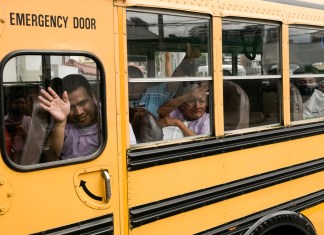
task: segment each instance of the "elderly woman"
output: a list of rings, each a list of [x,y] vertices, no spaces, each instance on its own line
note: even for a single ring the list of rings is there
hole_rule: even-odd
[[[159,122],[162,128],[170,126],[174,126],[179,128],[184,136],[190,136],[208,134],[210,133],[210,117],[208,113],[206,113],[207,103],[208,87],[203,85],[198,86],[196,83],[185,88],[183,95],[172,99],[160,106],[158,112],[161,118]]]

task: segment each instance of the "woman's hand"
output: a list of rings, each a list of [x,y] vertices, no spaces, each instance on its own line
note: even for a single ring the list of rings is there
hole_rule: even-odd
[[[178,126],[181,121],[178,119],[176,118],[167,117],[159,119],[159,123],[162,128],[169,126]]]

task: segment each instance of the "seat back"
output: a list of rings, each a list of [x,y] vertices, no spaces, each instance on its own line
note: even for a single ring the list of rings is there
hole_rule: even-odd
[[[303,104],[301,95],[297,87],[292,83],[290,83],[290,105],[291,121],[303,120]]]
[[[137,143],[144,143],[162,140],[163,138],[163,134],[162,129],[159,124],[157,118],[147,110],[145,108],[141,107],[133,108],[131,107],[129,111],[130,121],[131,124],[136,138]]]
[[[249,127],[249,119],[250,105],[248,96],[245,92],[240,86],[233,82],[229,81],[224,81],[224,88],[223,92],[224,100],[224,120],[225,130],[233,130],[238,129],[245,128]]]

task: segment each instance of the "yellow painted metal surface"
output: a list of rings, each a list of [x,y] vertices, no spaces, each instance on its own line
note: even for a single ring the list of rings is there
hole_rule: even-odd
[[[0,161],[0,176],[6,177],[6,186],[9,181],[13,192],[13,197],[6,197],[12,190],[0,186],[0,198],[4,197],[5,201],[1,199],[0,205],[3,204],[6,211],[0,217],[1,233],[6,235],[29,234],[60,227],[108,214],[115,214],[114,223],[119,225],[114,228],[115,234],[119,234],[123,222],[120,222],[119,214],[120,208],[119,169],[120,165],[118,161],[122,158],[121,150],[124,146],[120,146],[118,158],[117,146],[116,101],[116,78],[115,53],[116,48],[115,41],[115,33],[113,25],[116,20],[113,13],[114,6],[112,1],[46,1],[32,0],[27,3],[21,0],[13,1],[5,0],[0,2],[0,55],[1,59],[9,53],[19,50],[36,51],[34,50],[47,51],[86,52],[94,55],[102,62],[106,78],[106,111],[107,123],[103,123],[107,128],[107,141],[103,150],[97,158],[87,162],[27,172],[14,171],[7,166],[4,161]],[[104,195],[104,188],[97,184],[102,181],[102,177],[91,172],[93,168],[104,169],[109,169],[109,173],[112,179],[112,197],[108,203],[96,201],[87,195],[78,184],[83,180],[88,181],[87,186],[89,191],[98,197]],[[62,27],[52,27],[50,22],[41,21],[42,24],[47,24],[47,28],[38,23],[26,22],[18,24],[15,13],[24,14],[33,14],[41,19],[47,15],[65,17],[66,23],[62,22]],[[80,24],[82,19],[93,19],[96,27],[86,28]],[[80,171],[85,171],[90,173],[76,174]]]
[[[269,145],[243,150],[236,151],[192,160],[154,167],[129,173],[129,194],[130,206],[135,206],[156,201],[194,191],[230,182],[236,180],[260,174],[277,169],[294,165],[320,158],[322,157],[322,149],[317,147],[322,145],[323,134],[318,136],[286,142]]]
[[[256,213],[284,202],[288,202],[298,197],[306,195],[310,192],[314,192],[323,188],[324,184],[322,180],[324,173],[322,172],[311,175],[295,180],[290,181],[250,193],[244,194],[243,195],[200,208],[192,211],[186,212],[150,223],[150,224],[136,228],[132,232],[132,234],[150,234],[150,231],[154,231],[154,234],[160,235],[165,234],[170,234],[175,235],[180,234],[185,235],[194,234],[203,231],[221,224],[225,224],[238,218],[242,218],[251,214]],[[308,210],[304,211],[305,215],[316,218],[316,224],[321,232],[323,228],[321,224],[319,224],[319,220],[323,214],[323,206],[314,207],[314,211]],[[173,228],[177,228],[177,230],[173,230]]]
[[[317,234],[319,235],[324,234],[323,217],[324,219],[324,203],[322,203],[320,204],[302,211],[302,214],[311,220],[312,224],[315,226]]]
[[[12,187],[10,181],[8,181],[4,175],[0,175],[0,215],[4,215],[10,209],[14,196],[14,192]]]

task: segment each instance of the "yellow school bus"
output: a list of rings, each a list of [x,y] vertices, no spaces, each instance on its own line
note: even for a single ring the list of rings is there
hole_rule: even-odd
[[[319,0],[286,1],[282,0],[91,0],[68,1],[2,0],[0,6],[0,85],[1,104],[0,215],[1,234],[9,235],[32,234],[146,234],[150,235],[169,234],[284,235],[288,234],[303,235],[324,234],[324,105],[324,3]]]

